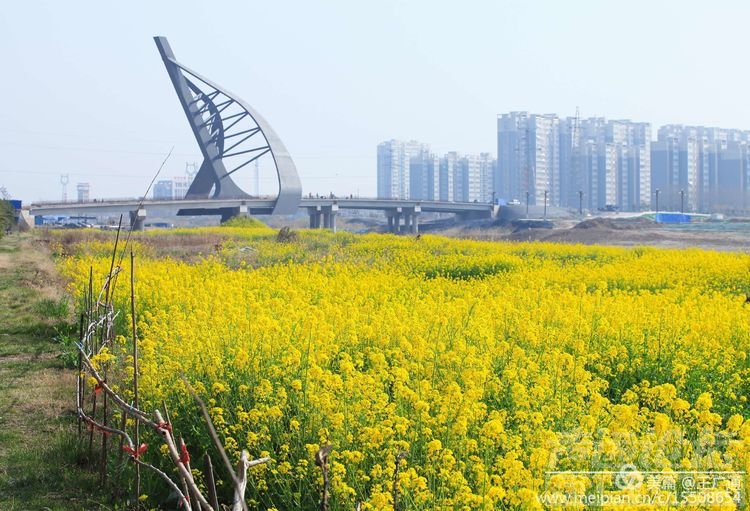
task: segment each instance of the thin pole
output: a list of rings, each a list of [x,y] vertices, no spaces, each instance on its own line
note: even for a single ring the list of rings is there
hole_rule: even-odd
[[[87,313],[82,311],[80,319],[79,339],[82,343],[85,333],[85,320]],[[76,401],[77,410],[83,410],[83,401],[82,388],[85,386],[79,384],[76,398],[77,402]],[[83,367],[82,356],[80,348],[78,351],[78,360],[77,367],[78,373],[75,377],[79,378]],[[82,436],[82,418],[79,413],[78,418],[78,440],[80,444]]]
[[[659,198],[660,190],[657,188],[655,192],[656,198],[656,212],[655,221],[658,222],[659,206]]]
[[[108,441],[108,435],[103,432],[102,433],[101,449],[102,448],[100,463],[100,475],[102,484],[105,484],[107,479],[107,473]],[[105,427],[108,426],[108,394],[103,391],[103,396],[102,413],[103,411],[102,423]],[[105,367],[103,379],[103,383],[107,383],[107,370]]]
[[[684,189],[682,190],[680,190],[681,200],[681,214],[684,214],[684,193],[685,195]]]
[[[138,380],[139,369],[138,366],[138,348],[137,341],[138,339],[136,325],[135,298],[134,283],[135,283],[134,274],[135,270],[134,264],[135,256],[132,250],[131,251],[131,305],[131,317],[133,341],[133,367],[134,371],[133,382],[134,401],[133,406],[138,409],[139,403]],[[135,503],[139,501],[140,493],[140,465],[136,463]],[[135,445],[140,446],[139,431],[140,421],[136,415],[135,420]]]
[[[582,216],[582,212],[583,196],[583,191],[581,190],[579,190],[579,216]]]
[[[113,273],[116,255],[122,225],[122,221],[123,215],[121,214],[119,219],[118,230],[117,228],[115,243],[112,255],[110,268],[109,273],[109,279],[107,283],[105,294],[105,305],[109,306],[110,291],[112,286],[112,273]]]
[[[89,460],[91,460],[91,466],[94,467],[93,456],[93,444],[94,428],[90,425],[89,435],[88,450]],[[97,401],[97,395],[96,390],[92,394],[92,410],[91,417],[94,418],[96,417]]]
[[[528,220],[529,216],[529,202],[530,192],[528,191],[526,191],[526,217]]]

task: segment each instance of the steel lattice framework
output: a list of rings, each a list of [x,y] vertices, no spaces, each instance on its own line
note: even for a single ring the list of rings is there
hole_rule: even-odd
[[[264,118],[241,98],[176,61],[166,37],[154,37],[155,41],[204,158],[203,162],[185,198],[239,199],[252,198],[234,182],[231,175],[270,153],[278,177],[279,191],[273,214],[294,214],[298,210],[301,198],[301,184],[295,165],[282,141]]]

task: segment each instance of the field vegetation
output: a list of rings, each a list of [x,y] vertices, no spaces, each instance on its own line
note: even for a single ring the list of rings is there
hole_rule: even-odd
[[[13,224],[14,216],[14,211],[12,206],[10,202],[6,200],[0,200],[0,239],[10,230]]]
[[[256,224],[142,234],[134,239],[136,313],[140,355],[139,380],[142,410],[168,406],[173,428],[183,433],[194,457],[214,450],[183,376],[205,403],[225,449],[235,461],[244,448],[254,457],[270,456],[271,462],[251,469],[247,493],[251,509],[319,509],[323,477],[314,457],[321,447],[330,445],[330,509],[541,509],[540,495],[600,490],[615,495],[634,490],[616,486],[615,475],[622,466],[673,475],[678,485],[692,472],[738,472],[750,470],[750,359],[750,305],[745,304],[750,287],[750,255],[699,250],[631,249],[531,243],[493,243],[425,236],[409,237],[304,231],[283,234]],[[65,233],[51,239],[72,296],[86,297],[91,273],[100,285],[110,270],[113,236]],[[128,339],[130,289],[120,284],[113,298],[120,313],[119,336],[97,359],[119,377],[117,387],[126,399],[132,399],[132,356]],[[171,495],[155,480],[144,484],[144,504],[168,503]],[[731,479],[704,490],[730,500],[737,495]],[[168,471],[167,453],[154,447],[142,455]],[[651,486],[648,494],[671,494],[670,488]],[[600,471],[598,480],[575,474]],[[193,467],[198,482],[206,474]]]

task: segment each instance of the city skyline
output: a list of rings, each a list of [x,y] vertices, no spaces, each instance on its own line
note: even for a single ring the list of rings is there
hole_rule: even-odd
[[[466,154],[451,150],[440,157],[431,151],[429,144],[412,140],[403,141],[393,139],[378,144],[377,153],[377,199],[414,199],[432,201],[457,202],[490,202],[494,196],[493,185],[493,176],[496,171],[496,160],[491,153]]]
[[[478,202],[521,203],[521,198],[529,205],[546,205],[585,210],[638,211],[659,210],[660,196],[662,209],[701,213],[749,211],[750,205],[750,131],[715,127],[668,124],[653,131],[650,123],[619,119],[594,118],[562,117],[555,113],[539,114],[523,110],[497,115],[497,159],[489,153],[465,154],[452,151],[438,157],[426,142],[392,140],[379,143],[377,151],[378,198]]]
[[[436,153],[443,154],[458,146],[471,155],[495,150],[495,115],[514,110],[541,112],[581,110],[581,117],[648,119],[653,125],[679,124],[750,128],[750,105],[743,101],[749,71],[742,67],[744,23],[750,13],[750,5],[739,1],[697,2],[562,2],[509,0],[462,5],[418,0],[352,4],[341,0],[255,4],[225,1],[212,4],[209,16],[197,16],[204,4],[188,1],[173,5],[136,0],[122,5],[86,1],[69,4],[43,0],[34,3],[12,2],[0,14],[0,45],[5,71],[0,91],[5,99],[0,140],[0,185],[24,201],[61,198],[60,175],[69,175],[71,183],[90,182],[91,196],[142,196],[165,156],[175,147],[160,176],[173,176],[201,158],[152,41],[155,34],[169,37],[181,61],[240,95],[261,112],[277,130],[297,164],[305,193],[376,195],[374,145],[389,138],[429,140]],[[261,189],[274,180],[265,175]]]

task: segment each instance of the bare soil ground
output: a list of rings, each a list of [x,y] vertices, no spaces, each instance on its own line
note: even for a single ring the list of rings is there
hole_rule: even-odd
[[[701,248],[713,250],[750,252],[750,221],[707,222],[688,224],[658,224],[649,219],[641,217],[636,218],[597,217],[580,222],[568,219],[556,219],[551,222],[552,228],[532,227],[522,221],[510,222],[487,222],[452,226],[445,229],[439,229],[433,232],[449,236],[477,239],[515,241],[521,242],[537,241],[593,245],[626,246],[651,246],[665,248]]]

